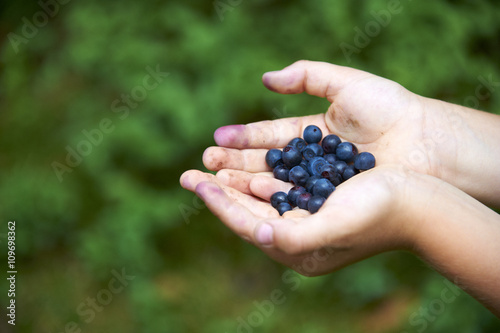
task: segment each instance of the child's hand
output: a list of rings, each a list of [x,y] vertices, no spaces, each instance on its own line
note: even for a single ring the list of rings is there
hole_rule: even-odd
[[[500,117],[436,100],[421,97],[407,90],[395,82],[355,69],[317,62],[300,61],[281,71],[266,73],[263,78],[264,84],[273,91],[289,94],[306,92],[329,100],[331,105],[326,113],[312,116],[265,121],[244,125],[232,125],[219,128],[214,135],[218,147],[208,148],[204,155],[204,163],[208,169],[217,171],[226,168],[255,172],[270,171],[264,161],[266,150],[272,148],[282,148],[294,137],[302,136],[303,129],[310,124],[318,125],[325,135],[336,134],[344,140],[355,143],[361,151],[369,151],[375,155],[378,166],[386,164],[398,164],[416,172],[441,178],[486,203],[500,206],[500,144]]]

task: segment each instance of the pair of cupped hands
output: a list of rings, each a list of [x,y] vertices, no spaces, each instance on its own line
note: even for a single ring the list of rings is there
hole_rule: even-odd
[[[196,170],[186,171],[179,180],[183,187],[197,194],[225,225],[242,238],[259,248],[272,258],[308,276],[322,275],[381,252],[396,250],[408,250],[425,257],[427,237],[446,237],[438,221],[446,210],[460,209],[465,206],[480,211],[489,210],[485,205],[498,205],[498,189],[490,189],[491,175],[488,165],[491,155],[482,144],[476,145],[474,140],[489,131],[489,114],[414,94],[397,83],[360,70],[321,62],[299,61],[284,69],[263,74],[263,83],[269,89],[280,94],[298,94],[303,92],[326,99],[331,103],[326,113],[310,116],[264,121],[243,125],[224,126],[216,130],[214,136],[217,146],[207,148],[202,160],[207,169],[217,171],[216,175]],[[271,195],[278,191],[288,191],[292,185],[273,178],[271,170],[265,163],[265,153],[272,148],[283,148],[293,138],[302,136],[303,129],[311,123],[320,127],[324,136],[336,133],[342,140],[354,143],[360,151],[370,151],[376,158],[376,168],[361,173],[340,185],[315,215],[298,209],[287,212],[281,217],[269,202]],[[315,261],[304,267],[305,260]]]

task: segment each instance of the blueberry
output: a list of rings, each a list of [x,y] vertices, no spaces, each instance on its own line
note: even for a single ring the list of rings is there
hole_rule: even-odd
[[[284,203],[280,203],[277,207],[277,209],[281,217],[286,211],[288,211],[292,210],[292,206],[287,202],[282,202]]]
[[[326,200],[324,197],[318,196],[313,196],[309,199],[308,204],[308,209],[311,214],[313,214],[317,212],[319,210]]]
[[[326,198],[328,198],[331,193],[335,190],[335,186],[328,180],[324,178],[323,178],[321,179],[320,179],[314,184],[312,194]]]
[[[308,162],[307,169],[311,176],[312,175],[320,175],[320,171],[322,166],[328,163],[327,162],[323,157],[314,157]]]
[[[287,145],[283,150],[282,155],[282,159],[285,165],[289,168],[291,168],[295,166],[300,164],[302,160],[302,156],[300,152],[296,147],[289,145]]]
[[[342,181],[342,179],[336,168],[332,165],[331,164],[327,164],[322,167],[320,171],[321,173],[321,177],[327,179],[335,186],[339,185]]]
[[[344,181],[341,175],[339,174],[337,174],[335,178],[332,180],[331,181],[332,183],[335,187],[339,185]]]
[[[342,174],[342,177],[344,181],[348,180],[349,179],[356,175],[359,171],[353,166],[355,165],[348,165]]]
[[[308,161],[317,156],[323,156],[323,151],[322,147],[319,144],[315,143],[311,143],[313,144],[309,144],[302,152],[302,156]]]
[[[305,129],[303,133],[303,137],[305,141],[309,144],[314,143],[319,143],[321,140],[322,136],[322,132],[317,126],[313,125],[308,125]]]
[[[308,161],[304,160],[302,160],[300,164],[298,165],[302,167],[309,173],[307,165],[308,165]]]
[[[353,144],[349,142],[342,142],[337,146],[336,153],[337,158],[348,163],[353,161],[358,152],[357,147]]]
[[[289,180],[292,184],[297,185],[304,186],[306,182],[309,177],[309,174],[306,169],[305,169],[301,166],[300,165],[293,167],[290,171],[289,176]]]
[[[337,169],[337,173],[339,174],[343,174],[344,170],[347,168],[348,164],[346,162],[342,161],[337,161],[331,164]]]
[[[307,192],[305,188],[301,186],[295,186],[291,188],[288,193],[288,199],[289,203],[293,206],[297,206],[297,199],[299,195]]]
[[[359,170],[362,171],[370,169],[374,167],[375,165],[375,158],[371,153],[367,152],[362,152],[355,157],[354,162],[354,167]]]
[[[338,160],[336,155],[333,153],[328,153],[327,155],[325,150],[325,155],[323,156],[328,163],[332,164]]]
[[[285,182],[288,182],[289,180],[289,170],[285,165],[279,164],[281,165],[276,166],[273,171],[273,174],[275,178],[281,180]]]
[[[322,143],[322,147],[326,155],[327,154],[334,154],[336,150],[338,145],[341,143],[341,139],[336,135],[331,134],[324,137]]]
[[[270,204],[271,202],[272,207],[277,208],[279,204],[284,202],[288,202],[288,198],[286,193],[281,191],[273,194],[270,199]]]
[[[266,153],[265,160],[266,162],[269,167],[274,168],[280,163],[278,162],[282,162],[282,151],[278,149],[271,149]]]
[[[307,144],[304,139],[298,137],[293,139],[287,144],[293,146],[299,150],[301,152],[307,145]]]
[[[312,193],[312,189],[317,180],[321,179],[322,177],[318,175],[314,175],[314,176],[309,177],[305,185],[306,191]]]
[[[308,192],[307,192],[300,194],[297,199],[297,205],[299,208],[307,210],[308,208],[308,203],[310,199],[312,196],[312,194]]]

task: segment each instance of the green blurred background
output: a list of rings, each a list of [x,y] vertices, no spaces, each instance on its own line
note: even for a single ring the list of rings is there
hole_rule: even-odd
[[[493,1],[452,0],[444,1],[401,1],[394,11],[392,1],[308,1],[304,0],[136,1],[23,1],[1,0],[0,165],[0,258],[5,264],[7,221],[17,221],[17,320],[15,328],[6,324],[7,286],[5,278],[0,279],[1,332],[253,332],[500,332],[500,322],[466,293],[449,290],[442,277],[409,253],[389,253],[380,255],[327,276],[302,279],[232,234],[190,193],[180,188],[178,178],[185,169],[204,169],[200,159],[205,147],[214,144],[212,133],[218,126],[325,112],[327,102],[307,95],[283,96],[267,91],[260,82],[263,72],[280,69],[299,59],[319,60],[355,67],[395,80],[416,93],[494,112],[500,111],[500,3]],[[274,289],[283,293],[282,303],[268,307]],[[121,285],[115,276],[124,272],[129,277]],[[68,167],[68,152],[74,150],[85,156],[70,158]],[[154,80],[147,76],[153,70],[164,73]],[[443,303],[442,294],[455,298]],[[358,31],[372,35],[363,39]]]

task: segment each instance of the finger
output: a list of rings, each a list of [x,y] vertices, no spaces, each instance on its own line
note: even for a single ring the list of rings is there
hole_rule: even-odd
[[[181,177],[181,183],[184,188],[196,193],[196,189],[199,184],[203,182],[211,182],[215,184],[220,188],[233,200],[239,202],[242,206],[246,207],[255,215],[262,218],[278,216],[277,211],[267,202],[261,200],[253,196],[245,194],[235,189],[221,183],[217,177],[211,174],[202,172],[197,170],[191,170],[184,173]]]
[[[243,193],[248,195],[252,195],[249,185],[251,180],[254,176],[254,174],[243,171],[228,169],[223,169],[218,171],[216,175],[217,179],[223,184],[229,187],[231,187]]]
[[[285,147],[289,141],[296,137],[302,137],[304,129],[309,125],[313,124],[319,127],[322,131],[323,135],[330,134],[325,122],[325,114],[319,114],[311,116],[288,118],[279,119],[271,121],[264,121],[252,123],[245,125],[231,125],[222,127],[217,129],[214,134],[214,139],[218,146],[224,147],[241,149],[250,148],[254,149],[259,148],[264,148],[268,149]]]
[[[284,94],[296,94],[305,92],[311,95],[327,98],[331,102],[333,102],[333,97],[341,91],[346,85],[370,74],[359,70],[327,63],[301,60],[279,71],[268,72],[263,75],[263,83],[269,89],[276,92]]]
[[[226,169],[244,170],[248,172],[257,172],[270,171],[271,169],[266,165],[265,156],[268,150],[262,149],[250,149],[242,150],[217,147],[208,147],[203,154],[203,162],[206,168],[210,170],[215,171]]]
[[[295,220],[300,220],[311,215],[308,210],[300,209],[297,207],[295,207],[295,208],[291,210],[286,212],[283,214],[283,218]]]
[[[270,197],[275,193],[281,191],[286,193],[294,186],[290,183],[284,182],[280,180],[271,177],[261,176],[254,176],[251,180],[250,185],[249,183],[249,188],[252,194],[265,200],[270,201]]]
[[[237,170],[227,170],[225,169],[218,172],[216,176],[224,185],[228,186],[248,195],[256,196],[268,202],[270,201],[270,197],[275,193],[281,191],[287,193],[293,185],[289,183],[273,178],[271,174],[254,174]],[[310,214],[307,210],[299,209],[295,209],[285,213],[284,218],[301,218],[309,216]]]
[[[223,189],[214,182],[200,182],[196,187],[195,192],[205,203],[215,216],[217,216],[224,224],[241,237],[251,242],[254,242],[254,230],[256,225],[262,218],[255,214],[238,199],[228,195],[228,191]],[[278,213],[275,211],[266,218],[278,217]],[[272,208],[269,204],[264,206]]]
[[[217,172],[216,176],[222,184],[233,188],[243,193],[250,195],[254,195],[250,188],[250,183],[255,176],[263,177],[268,178],[273,177],[272,173],[268,172],[256,173],[251,173],[244,171],[229,169],[224,169]]]
[[[194,192],[195,188],[198,183],[202,181],[200,177],[200,173],[202,173],[198,170],[189,170],[184,172],[181,176],[179,181],[181,186],[185,189]]]

